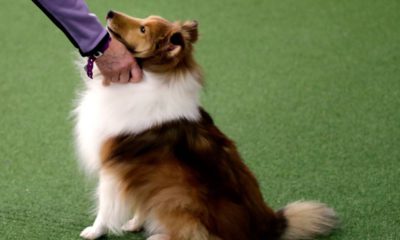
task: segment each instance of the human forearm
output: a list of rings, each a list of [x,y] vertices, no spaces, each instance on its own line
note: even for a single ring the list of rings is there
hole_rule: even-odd
[[[109,36],[106,30],[99,21],[95,15],[90,13],[86,3],[82,0],[32,0],[66,35],[74,46],[79,49],[82,56],[90,56],[108,40]]]

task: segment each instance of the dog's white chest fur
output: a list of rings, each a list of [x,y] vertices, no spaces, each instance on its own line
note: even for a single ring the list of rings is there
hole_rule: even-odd
[[[141,82],[133,84],[112,84],[109,86],[103,86],[100,79],[86,80],[86,88],[82,93],[74,113],[76,117],[76,125],[75,130],[77,147],[83,167],[90,173],[96,173],[100,166],[100,153],[101,147],[105,140],[116,135],[126,133],[139,133],[157,124],[176,119],[181,119],[183,118],[196,121],[200,116],[198,107],[199,105],[199,93],[201,86],[194,76],[190,74],[185,74],[166,77],[166,76],[144,72],[143,79]]]

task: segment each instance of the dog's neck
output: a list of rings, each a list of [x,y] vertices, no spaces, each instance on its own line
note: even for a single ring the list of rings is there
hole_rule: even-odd
[[[159,62],[159,59],[155,58],[141,59],[137,59],[139,64],[145,72],[149,72],[164,78],[174,81],[181,78],[185,76],[189,76],[194,78],[201,84],[203,84],[203,79],[202,72],[200,67],[194,59],[191,52],[166,61]]]
[[[140,132],[152,126],[179,119],[186,119],[190,121],[198,121],[200,118],[199,106],[200,108],[200,94],[202,87],[202,75],[200,69],[197,65],[190,65],[193,67],[183,67],[164,72],[160,72],[148,71],[145,67],[143,70],[143,79],[137,83],[130,83],[126,84],[114,83],[108,86],[103,86],[102,82],[103,78],[96,66],[94,70],[95,72],[94,79],[87,79],[86,83],[89,95],[98,101],[91,111],[95,108],[101,113],[100,118],[109,123],[104,126],[113,128],[109,131],[111,135],[121,132]]]
[[[200,102],[199,98],[202,87],[202,81],[200,72],[196,71],[171,71],[163,73],[152,72],[144,70],[143,73],[143,83],[153,90],[146,95],[152,95],[152,98],[157,99],[157,107],[160,112],[168,112],[172,115],[181,115],[180,118],[184,118],[194,120],[198,118],[198,107],[200,106]]]

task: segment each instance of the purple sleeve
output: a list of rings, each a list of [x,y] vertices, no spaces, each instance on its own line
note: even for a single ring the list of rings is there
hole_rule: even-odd
[[[66,35],[73,44],[74,46],[78,48],[82,56],[90,56],[105,44],[109,38],[107,31],[102,25],[96,16],[90,12],[84,0],[32,0]]]

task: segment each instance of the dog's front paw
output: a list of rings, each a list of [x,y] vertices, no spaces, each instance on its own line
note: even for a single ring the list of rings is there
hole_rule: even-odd
[[[96,239],[100,237],[105,234],[105,231],[103,229],[99,229],[92,226],[90,226],[86,228],[80,233],[80,237],[84,238],[85,239],[89,239],[91,240]]]

